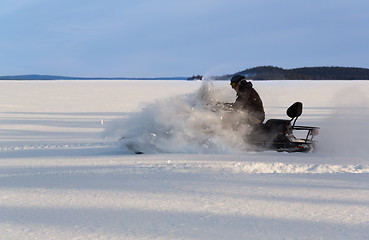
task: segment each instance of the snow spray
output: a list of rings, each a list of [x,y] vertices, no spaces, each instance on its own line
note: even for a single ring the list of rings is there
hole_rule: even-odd
[[[347,156],[362,156],[367,157],[369,154],[369,142],[367,139],[369,135],[369,130],[368,126],[369,120],[369,97],[368,93],[356,88],[347,88],[337,93],[333,100],[333,110],[331,114],[319,124],[321,129],[318,140],[318,152],[333,154],[340,156],[344,155]]]
[[[111,123],[106,128],[105,134],[109,135],[109,138],[115,138],[124,146],[133,151],[148,153],[228,153],[243,150],[248,147],[245,141],[245,135],[250,131],[249,127],[238,124],[243,116],[218,108],[220,102],[234,102],[235,95],[230,93],[229,89],[221,88],[217,89],[211,82],[204,81],[199,89],[194,93],[173,97],[163,100],[158,100],[145,106],[140,112],[134,113],[128,118]]]

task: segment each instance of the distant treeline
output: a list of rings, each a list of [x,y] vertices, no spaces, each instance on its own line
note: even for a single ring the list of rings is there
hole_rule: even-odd
[[[307,67],[291,69],[287,69],[271,66],[260,66],[241,71],[233,74],[212,77],[212,79],[219,80],[227,80],[236,74],[244,75],[247,79],[260,80],[369,80],[369,69],[365,68],[349,67]],[[0,76],[0,80],[128,80],[187,80],[200,80],[204,77],[200,75],[194,75],[191,77],[166,77],[146,78],[132,77],[134,78],[120,77],[79,77],[56,76],[50,75],[39,75],[34,74],[30,75]]]
[[[225,75],[216,77],[216,79],[230,79],[233,75],[237,74],[244,75],[247,79],[260,80],[369,80],[369,69],[364,68],[348,67],[307,67],[291,69],[285,69],[277,67],[269,66],[262,66],[248,69],[238,72],[234,74]]]

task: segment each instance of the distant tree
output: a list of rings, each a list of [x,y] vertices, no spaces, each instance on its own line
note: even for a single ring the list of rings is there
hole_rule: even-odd
[[[192,77],[187,78],[187,80],[202,80],[203,76],[199,75],[195,75],[197,76],[193,75]]]

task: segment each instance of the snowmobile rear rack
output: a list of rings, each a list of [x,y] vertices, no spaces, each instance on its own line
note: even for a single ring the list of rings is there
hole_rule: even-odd
[[[305,139],[307,142],[308,140],[312,141],[314,137],[315,136],[319,134],[319,129],[321,128],[317,127],[303,126],[294,126],[293,125],[292,130],[302,131],[300,130],[304,131],[303,130],[307,131],[307,135]]]

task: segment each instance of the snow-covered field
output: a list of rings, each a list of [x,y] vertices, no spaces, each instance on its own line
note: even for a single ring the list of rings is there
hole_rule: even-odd
[[[0,239],[294,239],[369,239],[369,81],[262,81],[253,83],[264,102],[267,118],[286,118],[285,109],[295,101],[304,102],[304,112],[298,121],[299,125],[321,126],[317,152],[311,153],[243,152],[237,150],[235,140],[225,132],[213,134],[212,145],[204,144],[204,132],[194,126],[207,124],[217,131],[215,114],[201,112],[194,101],[203,83],[184,81],[0,81]],[[177,134],[168,141],[163,141],[155,133],[155,152],[136,156],[119,144],[118,138],[125,132],[133,138],[134,133],[142,134],[160,121],[166,124],[153,127],[172,127]],[[215,82],[207,86],[217,100],[234,101],[234,93],[227,82]],[[181,139],[185,131],[187,140]]]

